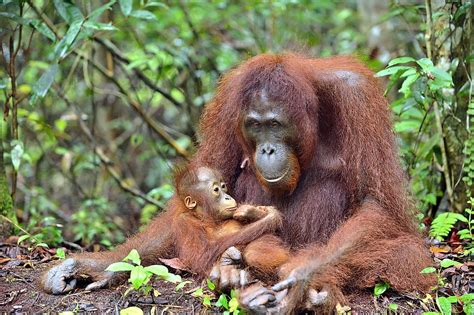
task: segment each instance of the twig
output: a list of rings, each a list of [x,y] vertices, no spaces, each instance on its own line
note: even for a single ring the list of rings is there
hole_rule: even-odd
[[[65,101],[68,106],[75,108],[76,112],[77,112],[79,125],[81,129],[88,139],[90,140],[94,147],[94,153],[97,155],[109,174],[110,174],[120,187],[120,188],[129,193],[144,200],[149,203],[154,205],[160,208],[163,208],[163,204],[156,200],[148,196],[144,193],[139,190],[129,186],[120,176],[116,170],[112,167],[113,163],[112,161],[103,151],[96,143],[91,131],[80,117],[82,116],[77,106],[71,102],[65,96],[61,91],[57,91],[57,94]]]
[[[153,90],[159,93],[177,107],[180,108],[182,107],[182,104],[175,99],[171,94],[155,84],[151,79],[146,76],[143,72],[136,68],[134,68],[133,71],[138,78],[143,81],[145,85],[146,85]],[[120,52],[118,48],[109,41],[104,40],[96,37],[94,37],[94,41],[95,41],[105,48],[106,50],[112,54],[112,56],[122,63],[129,65],[130,61]]]

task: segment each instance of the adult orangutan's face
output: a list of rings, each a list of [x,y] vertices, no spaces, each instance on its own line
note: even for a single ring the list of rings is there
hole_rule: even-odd
[[[293,147],[297,142],[296,135],[297,131],[293,123],[288,118],[280,104],[270,101],[265,97],[255,97],[251,102],[248,109],[243,115],[240,127],[245,141],[251,147],[253,155],[252,158],[257,174],[259,181],[266,187],[274,192],[292,192],[295,188],[299,178],[300,172],[300,165],[295,151]]]

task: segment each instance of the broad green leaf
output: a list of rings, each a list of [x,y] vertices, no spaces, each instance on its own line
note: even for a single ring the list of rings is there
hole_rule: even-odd
[[[192,293],[190,294],[194,297],[202,297],[204,293],[203,290],[203,288],[198,288]]]
[[[136,249],[132,249],[130,252],[123,260],[124,261],[130,260],[131,261],[135,264],[138,265],[142,264],[141,263],[140,257],[138,251]]]
[[[110,265],[106,268],[106,271],[118,272],[123,271],[131,271],[134,267],[134,266],[128,263],[122,262],[117,262]]]
[[[172,274],[174,273],[169,273],[162,276],[161,277],[163,280],[174,283],[178,283],[182,281],[182,278],[178,275]]]
[[[19,244],[31,237],[31,235],[27,234],[20,236],[17,241],[17,244]]]
[[[131,271],[129,281],[136,290],[138,290],[142,285],[146,284],[148,278],[149,278],[143,266],[135,266]]]
[[[419,121],[413,120],[402,120],[404,121],[397,122],[394,127],[395,131],[400,133],[401,132],[412,132],[418,130],[420,123]]]
[[[57,45],[55,46],[54,51],[55,57],[58,59],[62,58],[70,47],[76,38],[80,31],[81,27],[83,23],[83,20],[79,20],[72,23],[69,28],[65,35]]]
[[[54,64],[50,66],[46,72],[42,74],[42,75],[33,87],[33,93],[38,96],[40,97],[44,97],[54,81],[54,79],[59,69],[58,65]]]
[[[237,311],[239,306],[239,303],[237,298],[236,297],[232,297],[229,302],[229,311],[232,312]]]
[[[57,40],[56,39],[56,37],[54,34],[45,23],[38,20],[32,20],[30,24],[39,32],[45,36],[53,41]]]
[[[407,97],[411,94],[411,90],[410,89],[412,85],[420,76],[420,74],[416,73],[416,74],[408,76],[404,81],[400,89],[399,88],[399,92],[403,93],[405,97]]]
[[[432,273],[436,272],[436,268],[432,267],[426,267],[428,268],[424,268],[420,273]]]
[[[210,290],[213,291],[215,290],[216,286],[211,280],[207,279],[206,278],[207,285]]]
[[[390,67],[380,71],[376,73],[375,77],[380,77],[394,74],[399,72],[406,71],[412,68],[413,67],[405,66],[397,66],[393,67]]]
[[[143,315],[144,313],[140,308],[133,306],[134,307],[130,307],[120,310],[120,315]]]
[[[384,282],[383,283],[379,283],[375,285],[374,290],[374,295],[377,297],[381,295],[390,287],[388,283]]]
[[[218,307],[223,307],[224,309],[228,309],[229,307],[227,298],[225,294],[221,294],[219,297],[219,298],[215,304]]]
[[[18,172],[21,163],[24,152],[23,144],[19,141],[15,140],[17,141],[12,141],[12,145],[13,147],[11,151],[11,158],[12,164],[16,172],[17,170]]]
[[[397,311],[398,307],[398,305],[394,303],[390,303],[389,305],[389,309],[395,311]]]
[[[416,62],[425,72],[429,72],[434,67],[433,63],[430,59],[426,58],[423,58],[416,61]]]
[[[466,294],[463,294],[460,298],[462,302],[466,303],[472,301],[474,301],[474,293],[470,293]]]
[[[445,297],[440,297],[437,299],[437,303],[443,315],[451,315],[451,302]]]
[[[209,307],[211,306],[211,301],[209,296],[204,296],[202,302],[204,306]]]
[[[145,267],[145,270],[150,272],[158,276],[165,276],[169,273],[168,268],[162,265],[153,265]]]
[[[454,266],[458,266],[462,265],[462,263],[449,259],[444,259],[440,262],[440,266],[444,268],[448,268]]]
[[[137,18],[141,19],[150,20],[155,20],[157,19],[155,15],[149,11],[143,10],[134,10],[130,15]]]
[[[390,61],[388,65],[389,67],[398,64],[412,62],[417,61],[414,58],[410,57],[398,57],[400,58],[396,58]]]
[[[119,0],[120,7],[122,12],[125,16],[129,16],[132,10],[133,0]]]

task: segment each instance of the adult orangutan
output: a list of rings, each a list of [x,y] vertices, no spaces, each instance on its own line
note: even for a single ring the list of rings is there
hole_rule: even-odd
[[[280,236],[295,253],[281,270],[279,283],[272,290],[257,286],[244,289],[241,295],[241,303],[251,310],[264,312],[272,307],[287,313],[306,306],[332,308],[337,302],[344,303],[345,292],[371,287],[379,281],[386,281],[395,289],[401,291],[421,290],[428,291],[436,282],[433,275],[419,273],[432,262],[414,223],[411,206],[407,198],[404,174],[399,163],[395,138],[391,128],[390,110],[371,71],[352,58],[344,57],[314,59],[292,54],[277,55],[265,54],[250,59],[224,76],[211,103],[207,105],[201,121],[200,146],[192,161],[193,165],[207,165],[221,172],[238,202],[277,207],[284,217]],[[163,255],[172,235],[168,222],[170,216],[166,213],[156,219],[145,232],[130,240],[112,253],[75,257],[73,266],[65,272],[58,270],[50,280],[71,278],[73,274],[95,273],[97,280],[104,276],[104,267],[126,255],[124,248],[136,248],[153,263]],[[238,285],[239,281],[227,278],[221,273],[221,282]]]

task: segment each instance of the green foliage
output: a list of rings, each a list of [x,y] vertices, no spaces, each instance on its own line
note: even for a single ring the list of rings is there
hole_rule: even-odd
[[[118,241],[123,240],[123,236],[120,231],[114,223],[107,219],[106,215],[110,206],[108,202],[105,198],[100,197],[100,198],[85,200],[78,211],[72,215],[73,225],[72,230],[75,236],[76,241],[82,240],[80,241],[84,244],[89,244],[96,241],[108,247],[112,245],[112,241]]]
[[[467,219],[461,214],[450,212],[446,212],[437,216],[433,221],[431,225],[430,232],[430,236],[439,240],[444,240],[448,235],[454,226],[458,221],[467,222]]]
[[[141,265],[141,260],[137,250],[133,249],[123,260],[124,261],[114,263],[107,267],[106,271],[119,272],[131,272],[128,281],[131,285],[131,286],[127,293],[132,289],[137,290],[141,290],[144,294],[148,294],[153,289],[149,282],[152,278],[152,277],[174,283],[181,283],[181,276],[170,273],[166,267],[162,265],[151,265],[145,267]],[[130,261],[131,263],[125,262]]]
[[[383,282],[381,283],[377,283],[374,288],[374,296],[377,297],[381,296],[382,294],[386,292],[386,290],[390,288],[390,286],[387,282]]]
[[[201,299],[204,306],[209,307],[213,306],[217,307],[221,309],[224,315],[237,315],[244,314],[243,310],[239,308],[239,304],[237,294],[235,290],[231,290],[230,295],[222,293],[215,292],[216,287],[214,283],[207,278],[207,287],[210,291],[216,293],[214,295],[206,294],[203,288],[197,288],[191,295],[195,297]],[[215,295],[217,294],[217,299],[215,302]]]

